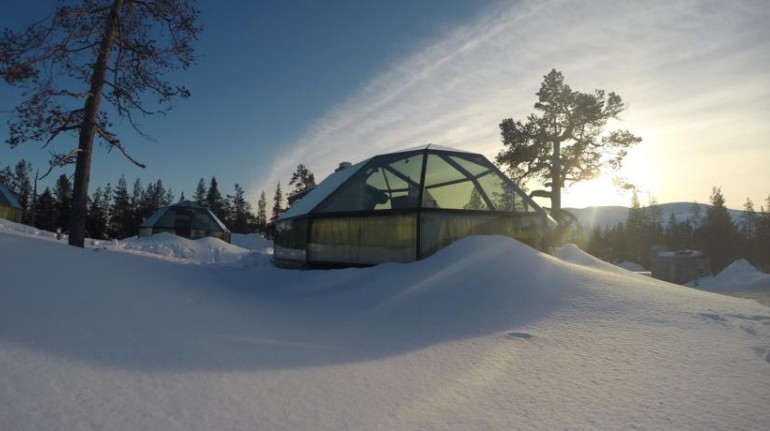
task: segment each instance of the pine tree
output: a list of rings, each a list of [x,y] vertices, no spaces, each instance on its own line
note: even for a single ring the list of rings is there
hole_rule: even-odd
[[[758,251],[757,262],[757,267],[766,272],[770,273],[770,195],[767,196],[766,202],[766,206],[761,207],[757,219],[758,217],[757,229],[755,234],[756,238],[756,246]]]
[[[540,180],[551,189],[545,192],[551,199],[551,212],[558,221],[562,216],[561,195],[563,187],[572,183],[594,178],[605,168],[619,168],[629,148],[641,142],[640,138],[625,130],[620,130],[604,133],[605,127],[610,120],[617,120],[625,108],[623,101],[616,93],[599,90],[589,93],[574,91],[565,83],[563,73],[553,69],[546,75],[537,94],[538,100],[534,106],[538,113],[529,115],[525,123],[506,118],[499,124],[504,148],[497,156],[497,163],[506,167],[516,182],[533,177]]]
[[[290,186],[294,185],[294,191],[290,194],[295,194],[300,193],[313,188],[316,185],[313,173],[309,171],[305,165],[300,163],[297,167],[295,171],[292,175],[289,184]]]
[[[257,230],[262,233],[266,233],[266,229],[268,221],[267,217],[266,208],[266,196],[264,191],[261,191],[259,199],[257,203],[257,207],[256,222]]]
[[[200,178],[196,189],[193,196],[193,200],[197,205],[206,206],[206,199],[207,191],[204,180],[203,178]]]
[[[1,169],[0,170],[0,184],[4,184],[9,187],[12,183],[14,174],[10,167],[7,166]]]
[[[170,188],[166,190],[166,191],[161,202],[161,206],[165,206],[170,205],[174,202],[174,195],[171,189]]]
[[[138,226],[142,223],[144,214],[143,207],[145,191],[140,178],[137,178],[133,185],[130,202],[130,217],[131,222],[126,227],[128,236],[134,236],[138,234]]]
[[[106,211],[107,204],[106,197],[102,188],[98,186],[89,201],[88,215],[87,219],[86,228],[88,234],[90,238],[99,239],[103,239],[107,237],[107,233],[106,231],[108,219],[108,215]]]
[[[651,244],[648,236],[649,232],[649,224],[648,211],[640,205],[637,193],[632,191],[631,205],[625,225],[625,231],[626,243],[625,247],[627,254],[623,259],[648,266],[650,249]]]
[[[747,197],[744,207],[744,211],[741,216],[741,222],[739,228],[744,246],[745,256],[750,262],[756,266],[760,266],[760,259],[761,251],[759,250],[758,235],[757,235],[760,228],[760,220],[758,215],[754,209],[754,205],[751,199]]]
[[[280,215],[284,211],[283,206],[283,194],[281,190],[281,186],[279,181],[276,188],[274,196],[271,216],[270,221],[274,226],[277,220]]]
[[[37,197],[37,201],[35,205],[36,214],[35,217],[35,227],[48,231],[55,231],[56,227],[56,216],[57,212],[56,207],[56,201],[50,188],[46,187],[44,191]]]
[[[109,233],[110,237],[121,239],[130,236],[131,226],[134,222],[133,217],[133,212],[131,202],[131,198],[128,192],[127,185],[125,178],[121,176],[114,191],[114,196],[111,208],[110,221],[111,228]]]
[[[70,225],[70,211],[72,203],[72,185],[66,174],[61,174],[57,180],[54,188],[55,206],[55,222],[56,228],[61,229],[64,233]]]
[[[711,258],[712,272],[717,273],[735,260],[738,256],[739,235],[736,227],[731,218],[726,206],[726,201],[720,187],[713,187],[710,199],[711,206],[707,208],[703,223],[696,230],[695,235],[697,243]]]
[[[58,5],[43,18],[19,31],[7,29],[0,34],[0,76],[8,85],[23,87],[22,101],[16,108],[10,123],[8,142],[12,147],[28,142],[45,142],[76,143],[64,153],[53,155],[52,166],[75,163],[74,186],[69,245],[84,247],[87,205],[94,141],[98,140],[110,150],[116,149],[138,166],[145,166],[128,155],[125,147],[112,129],[114,115],[124,119],[145,137],[134,121],[135,114],[166,113],[171,107],[171,99],[190,97],[190,92],[183,86],[173,85],[164,78],[165,73],[186,69],[194,63],[193,43],[202,28],[198,25],[198,11],[188,2],[181,0],[84,0]]]
[[[32,217],[31,210],[33,190],[32,184],[30,180],[30,176],[32,169],[31,163],[27,162],[23,159],[17,163],[14,169],[12,183],[12,190],[15,194],[22,208],[23,213],[22,222],[26,224],[30,224]]]
[[[243,234],[248,233],[251,231],[250,227],[255,217],[252,211],[251,205],[245,198],[245,193],[237,182],[234,186],[234,194],[228,197],[230,201],[230,216],[228,217],[230,230],[234,233],[239,233]]]
[[[216,178],[212,176],[205,198],[205,205],[221,220],[226,220],[227,216],[226,209],[226,204],[224,199],[218,188],[218,184]]]
[[[697,228],[701,225],[703,221],[703,217],[701,205],[697,201],[693,201],[690,207],[690,221],[693,227]]]

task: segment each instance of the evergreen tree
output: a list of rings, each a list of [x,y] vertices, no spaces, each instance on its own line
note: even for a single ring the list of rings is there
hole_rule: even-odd
[[[243,234],[248,233],[251,231],[250,227],[255,217],[252,211],[251,205],[245,198],[245,193],[237,182],[234,186],[234,194],[228,197],[230,201],[230,209],[229,224],[230,230],[234,233],[239,233]]]
[[[694,247],[692,243],[693,228],[688,218],[681,222],[677,221],[673,213],[671,213],[665,232],[665,244],[669,250],[679,250],[690,249]]]
[[[257,211],[255,223],[258,231],[264,234],[266,230],[268,222],[266,208],[266,196],[264,191],[261,191],[259,199],[257,203]]]
[[[1,169],[0,170],[0,184],[4,184],[9,187],[12,183],[14,174],[10,167],[7,166]]]
[[[184,192],[181,192],[179,200],[179,202],[181,202],[185,201],[185,197]]]
[[[283,207],[283,194],[281,190],[281,186],[279,181],[276,188],[274,196],[271,217],[270,221],[272,225],[275,225],[277,219],[284,210]]]
[[[135,207],[137,214],[136,218],[139,224],[140,224],[158,210],[157,209],[165,205],[166,192],[160,179],[154,183],[150,183],[143,192],[139,202]]]
[[[464,205],[464,209],[473,210],[482,210],[486,208],[486,205],[482,201],[481,195],[475,186],[471,191],[469,198],[469,202]]]
[[[33,187],[30,178],[32,167],[31,163],[27,162],[23,159],[15,165],[12,182],[12,190],[15,194],[19,203],[22,207],[23,214],[22,218],[22,222],[26,224],[30,224],[32,218],[31,209],[33,196]]]
[[[313,173],[309,171],[304,164],[299,164],[294,172],[291,177],[289,184],[290,186],[294,185],[294,191],[290,194],[295,194],[300,193],[313,188],[316,185]]]
[[[725,199],[720,187],[713,187],[710,199],[711,206],[707,208],[704,221],[695,231],[696,243],[711,257],[712,272],[717,273],[735,260],[738,256],[739,235],[736,227],[727,211]]]
[[[756,266],[761,266],[761,250],[759,250],[760,245],[758,241],[758,232],[760,228],[760,221],[759,216],[754,209],[754,205],[751,199],[747,198],[744,207],[744,211],[741,216],[741,221],[739,229],[742,237],[744,248],[744,257]]]
[[[112,116],[126,119],[135,129],[134,114],[166,113],[171,107],[171,99],[190,97],[190,92],[183,86],[173,85],[164,78],[165,73],[187,68],[194,63],[194,49],[192,44],[201,30],[197,23],[198,11],[188,2],[181,0],[83,0],[58,5],[43,18],[19,31],[6,29],[0,35],[0,76],[8,85],[23,87],[22,101],[16,108],[10,123],[8,142],[12,147],[28,142],[51,142],[76,143],[76,147],[63,154],[54,155],[52,164],[76,163],[69,245],[84,247],[88,193],[94,140],[99,140],[111,150],[117,149],[136,165],[143,166],[127,154],[125,147],[112,130]],[[72,139],[71,133],[77,133],[78,139]]]
[[[103,239],[107,237],[107,232],[108,214],[107,209],[108,205],[107,198],[102,188],[98,186],[89,201],[88,215],[86,225],[88,234],[90,238],[99,239]]]
[[[161,201],[161,205],[159,206],[164,206],[171,205],[174,201],[174,195],[171,189],[167,189]],[[158,180],[158,183],[160,183],[160,180]]]
[[[218,189],[218,184],[215,177],[212,176],[205,198],[205,204],[219,219],[223,221],[227,219],[226,203],[222,195]]]
[[[44,191],[37,197],[37,201],[35,205],[36,214],[35,217],[35,227],[51,232],[55,231],[57,222],[56,217],[57,212],[56,205],[56,201],[50,188],[46,187]]]
[[[121,239],[130,236],[131,226],[134,222],[131,198],[128,192],[127,185],[125,178],[121,176],[114,191],[114,195],[110,213],[110,228],[109,237]]]
[[[72,185],[66,174],[61,174],[57,180],[53,191],[55,199],[55,227],[61,229],[64,233],[70,225],[70,213],[72,202]]]
[[[760,213],[758,214],[757,221],[757,228],[755,233],[755,237],[757,252],[757,256],[756,260],[757,266],[765,272],[770,272],[770,195],[768,195],[766,202],[766,206],[761,207]]]
[[[127,236],[134,236],[138,234],[138,226],[142,223],[145,210],[143,207],[145,194],[145,190],[143,186],[140,178],[137,178],[133,185],[130,202],[130,217],[131,222],[126,226],[127,232]]]
[[[203,178],[200,178],[196,189],[193,196],[193,201],[197,204],[202,206],[206,206],[206,201],[207,191],[204,180]]]
[[[690,207],[690,221],[693,227],[696,228],[700,227],[703,221],[703,217],[701,205],[697,201],[693,201]]]
[[[649,212],[644,208],[640,204],[637,193],[633,191],[631,205],[625,225],[625,234],[626,240],[625,249],[627,254],[622,259],[642,264],[647,267],[649,266],[649,257],[651,246]]]
[[[640,138],[623,129],[604,134],[608,121],[618,119],[625,106],[620,96],[612,92],[608,94],[601,89],[588,94],[575,91],[565,84],[563,74],[553,69],[545,76],[537,95],[539,100],[534,106],[540,115],[531,114],[525,123],[505,118],[500,124],[501,137],[505,148],[497,155],[497,162],[508,169],[515,181],[531,178],[540,179],[551,188],[547,193],[551,200],[551,213],[559,220],[561,216],[561,189],[568,184],[593,178],[599,174],[604,167],[619,168],[628,148],[642,142]]]

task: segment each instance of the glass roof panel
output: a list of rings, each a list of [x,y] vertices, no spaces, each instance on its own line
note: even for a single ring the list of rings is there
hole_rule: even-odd
[[[322,204],[318,208],[317,212],[338,212],[382,210],[404,208],[416,208],[423,157],[420,152],[410,154],[398,154],[382,156],[374,158],[362,169],[347,181]]]

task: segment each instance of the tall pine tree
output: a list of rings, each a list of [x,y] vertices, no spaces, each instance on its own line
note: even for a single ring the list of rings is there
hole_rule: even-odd
[[[206,201],[207,191],[204,180],[203,178],[200,178],[195,191],[193,195],[193,200],[197,205],[206,206]]]
[[[267,205],[265,192],[261,191],[259,199],[257,203],[256,226],[258,231],[264,234],[267,232],[267,226],[268,222],[267,215]]]
[[[251,204],[246,200],[244,191],[237,182],[234,186],[234,194],[228,197],[230,201],[230,211],[229,224],[230,230],[234,233],[239,233],[243,234],[251,232],[251,226],[255,217],[252,211]]]
[[[711,206],[707,208],[703,223],[696,229],[695,234],[696,242],[702,250],[709,254],[711,260],[712,272],[717,273],[735,260],[738,256],[739,235],[736,227],[731,218],[726,206],[726,201],[720,187],[713,187],[710,199]]]
[[[227,219],[226,203],[221,193],[218,189],[218,183],[215,177],[212,175],[205,198],[205,204],[219,219],[223,221]]]

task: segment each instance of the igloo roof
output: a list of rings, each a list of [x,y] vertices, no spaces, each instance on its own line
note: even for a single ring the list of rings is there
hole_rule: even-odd
[[[303,217],[311,214],[363,212],[377,210],[405,210],[417,208],[439,208],[457,210],[480,210],[513,212],[520,211],[524,212],[543,211],[536,204],[486,158],[480,154],[430,144],[376,156],[335,172],[325,179],[281,216],[279,220]]]
[[[171,205],[159,208],[154,214],[143,222],[140,227],[174,228],[176,224],[176,219],[178,214],[185,214],[185,221],[189,221],[191,228],[196,229],[212,231],[229,231],[219,218],[206,207],[202,206],[190,201],[182,201]]]

